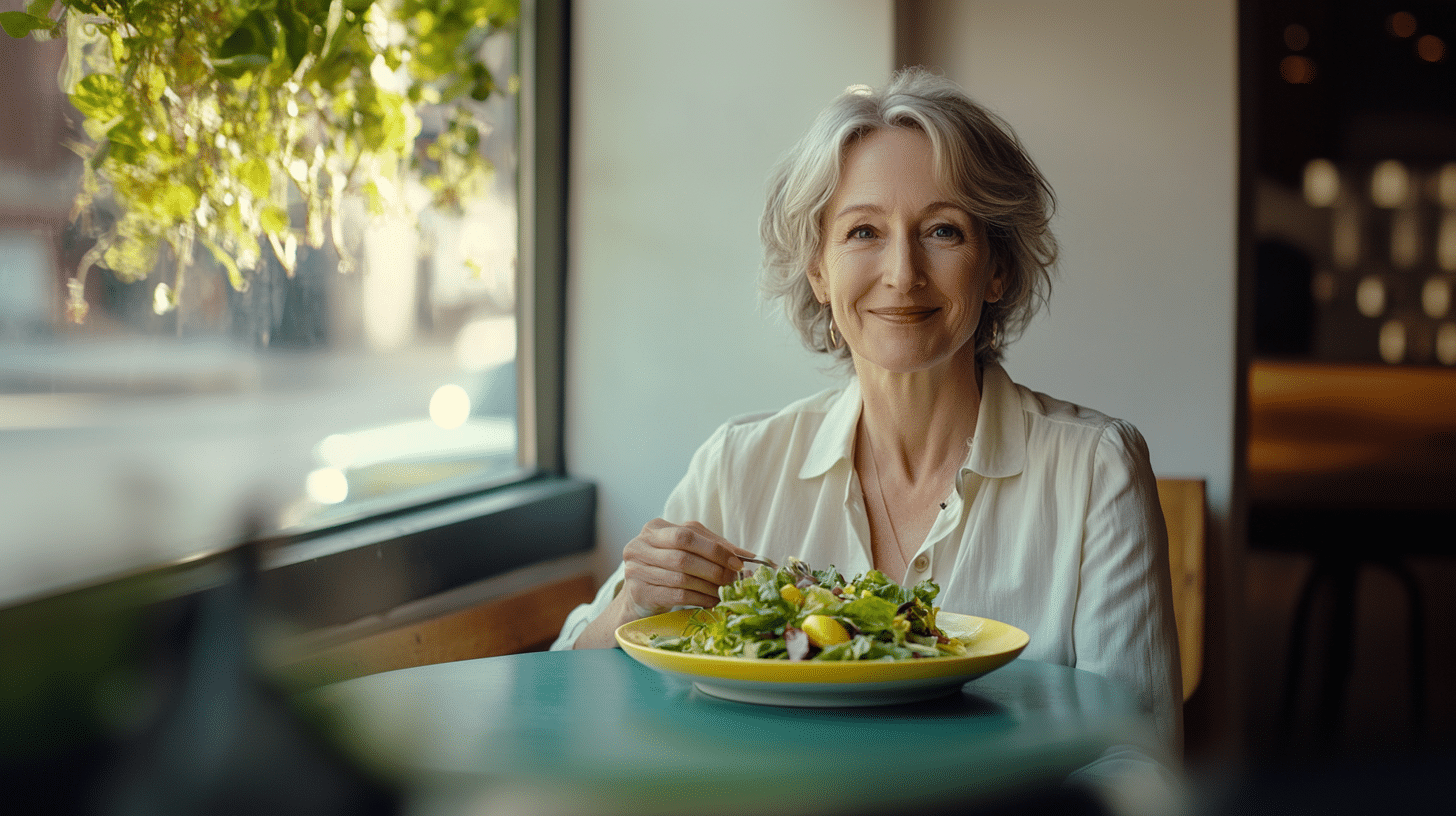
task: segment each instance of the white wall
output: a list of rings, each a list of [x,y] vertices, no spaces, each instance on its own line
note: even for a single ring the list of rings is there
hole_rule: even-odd
[[[724,420],[737,414],[775,408],[833,383],[773,309],[763,306],[756,289],[761,253],[757,229],[769,167],[804,131],[817,111],[850,83],[884,83],[892,69],[892,9],[889,0],[755,0],[727,3],[650,0],[580,0],[574,7],[570,195],[566,436],[568,465],[574,474],[598,482],[603,565],[615,566],[623,545],[657,514],[697,446]]]

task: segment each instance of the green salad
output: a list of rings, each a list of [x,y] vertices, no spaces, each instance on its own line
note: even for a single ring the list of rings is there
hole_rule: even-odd
[[[937,607],[932,606],[940,587],[927,579],[907,589],[873,568],[847,582],[834,567],[815,571],[798,559],[790,559],[786,567],[761,566],[719,589],[720,602],[716,607],[695,612],[682,636],[652,636],[651,647],[687,653],[767,659],[804,660],[894,660],[963,655],[967,646],[936,627]]]

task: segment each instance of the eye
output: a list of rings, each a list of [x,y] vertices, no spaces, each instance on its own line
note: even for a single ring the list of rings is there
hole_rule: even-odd
[[[933,228],[930,236],[938,239],[957,240],[963,237],[964,233],[960,228],[950,224],[940,224]]]
[[[875,231],[869,226],[860,225],[849,230],[847,237],[851,239],[867,240],[875,237]]]

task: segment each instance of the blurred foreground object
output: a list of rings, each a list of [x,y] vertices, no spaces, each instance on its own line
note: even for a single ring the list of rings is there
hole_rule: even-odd
[[[124,814],[390,814],[398,811],[398,798],[383,774],[363,767],[326,737],[329,727],[307,721],[287,703],[285,695],[255,665],[252,631],[257,553],[248,546],[137,576],[0,610],[0,774],[9,813]]]

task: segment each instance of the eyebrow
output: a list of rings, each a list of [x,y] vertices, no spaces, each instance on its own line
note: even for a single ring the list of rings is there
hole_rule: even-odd
[[[884,213],[884,208],[878,205],[865,203],[866,204],[852,204],[843,208],[832,217],[831,221],[836,221],[848,215],[856,213],[879,214]],[[969,213],[961,207],[949,201],[936,201],[928,205],[919,212],[921,216],[947,209],[951,209],[961,213],[967,217],[971,217]]]

